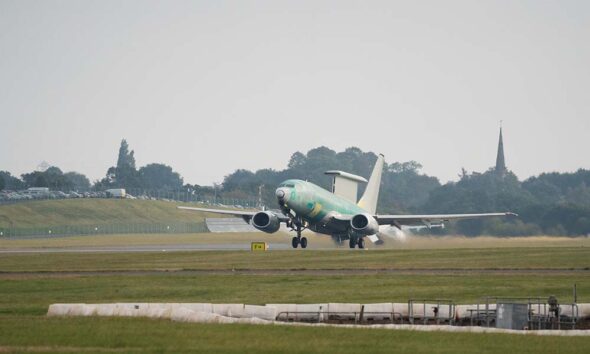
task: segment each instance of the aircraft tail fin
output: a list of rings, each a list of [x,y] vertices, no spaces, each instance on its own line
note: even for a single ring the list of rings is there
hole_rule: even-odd
[[[380,186],[384,163],[384,156],[380,154],[377,160],[364,193],[357,205],[372,214],[375,214],[378,200]]]

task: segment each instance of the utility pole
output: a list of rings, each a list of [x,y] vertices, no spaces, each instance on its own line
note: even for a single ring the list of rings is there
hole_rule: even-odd
[[[214,189],[214,204],[217,204],[217,183],[213,183]]]
[[[263,184],[258,187],[258,207],[259,209],[263,209],[262,196],[262,191],[264,187],[264,185]]]

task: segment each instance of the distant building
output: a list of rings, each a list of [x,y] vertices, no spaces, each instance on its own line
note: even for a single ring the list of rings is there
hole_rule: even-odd
[[[497,153],[496,163],[495,170],[496,174],[500,177],[502,177],[506,176],[507,170],[505,162],[504,151],[503,143],[502,128],[500,127],[499,139]]]

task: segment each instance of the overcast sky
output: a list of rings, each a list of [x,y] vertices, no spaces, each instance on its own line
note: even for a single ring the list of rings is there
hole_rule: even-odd
[[[339,151],[350,146],[385,154],[387,162],[415,160],[423,164],[425,173],[439,177],[442,181],[455,180],[462,166],[469,171],[483,171],[495,163],[499,121],[503,119],[506,165],[522,179],[546,171],[572,171],[590,166],[590,1],[292,1],[12,1],[0,0],[0,168],[17,175],[33,170],[41,161],[86,174],[93,180],[103,177],[108,167],[115,164],[120,140],[125,137],[135,152],[138,167],[155,161],[169,164],[190,183],[207,184],[218,182],[236,169],[285,168],[291,154],[323,145]]]

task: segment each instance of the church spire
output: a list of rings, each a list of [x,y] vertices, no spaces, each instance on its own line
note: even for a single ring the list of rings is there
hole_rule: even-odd
[[[498,175],[502,177],[505,176],[507,170],[506,168],[504,155],[503,140],[502,132],[502,128],[500,125],[500,129],[498,147],[497,154],[495,171]]]

